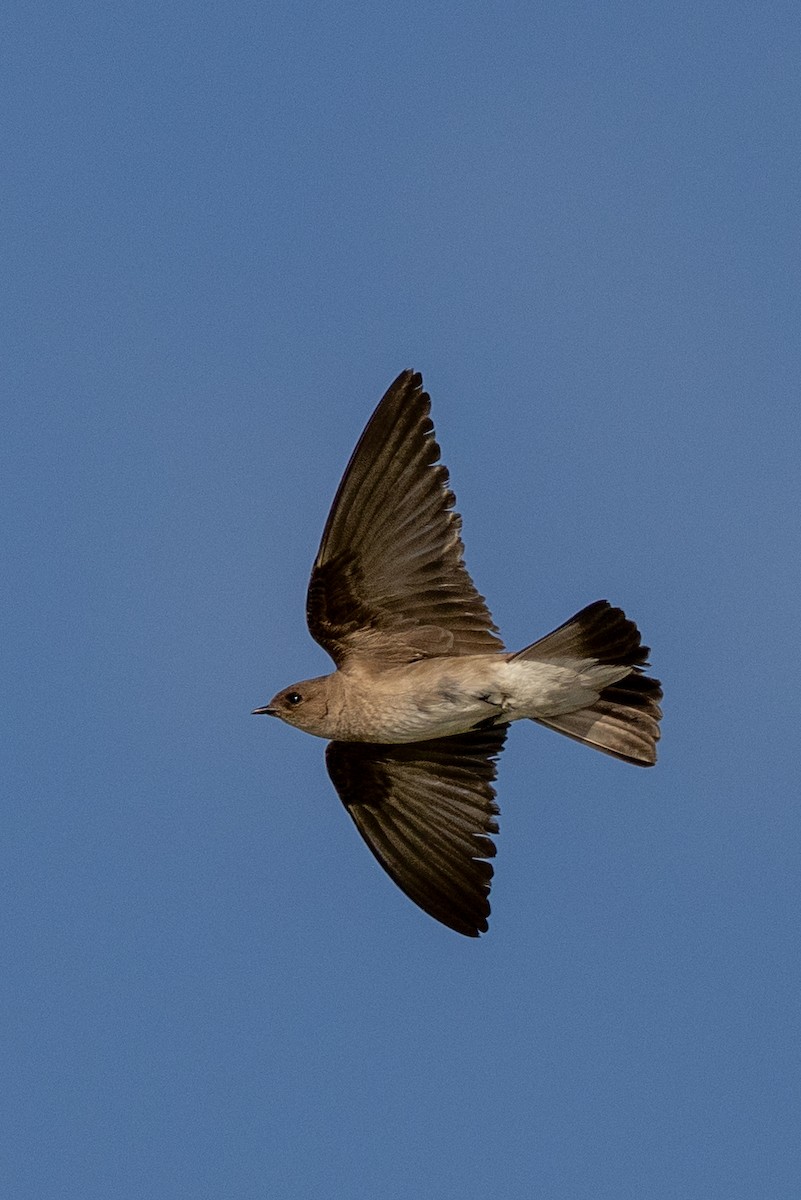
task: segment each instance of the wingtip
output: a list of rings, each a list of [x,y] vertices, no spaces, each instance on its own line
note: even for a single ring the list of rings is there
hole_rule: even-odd
[[[388,392],[392,392],[396,390],[421,390],[423,385],[422,373],[412,368],[405,368],[397,377],[389,387]]]

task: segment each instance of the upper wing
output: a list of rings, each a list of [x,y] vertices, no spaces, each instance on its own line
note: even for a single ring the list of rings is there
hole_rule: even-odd
[[[436,919],[459,933],[474,937],[487,930],[490,908],[488,897],[493,869],[487,859],[495,855],[495,846],[488,835],[498,833],[497,813],[492,783],[496,775],[496,760],[504,744],[506,725],[420,743],[397,745],[333,742],[326,749],[327,768],[335,788],[374,856],[409,898]]]
[[[350,654],[367,654],[374,660],[405,661],[427,655],[453,655],[495,652],[503,648],[482,595],[477,592],[464,564],[460,517],[452,510],[456,499],[448,487],[448,472],[438,461],[440,453],[429,415],[430,403],[419,374],[405,370],[389,388],[363,432],[339,486],[325,528],[308,589],[307,618],[311,634],[340,665]]]

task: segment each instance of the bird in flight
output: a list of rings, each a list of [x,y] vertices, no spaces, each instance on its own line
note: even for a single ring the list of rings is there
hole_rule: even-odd
[[[312,637],[329,653],[337,668],[330,674],[287,686],[254,713],[271,715],[306,732],[329,740],[325,763],[335,789],[374,856],[409,898],[438,921],[467,937],[486,932],[498,811],[493,783],[510,722],[528,718],[626,762],[647,767],[655,763],[662,693],[660,682],[644,674],[648,652],[634,623],[604,599],[589,605],[556,630],[516,653],[506,651],[483,598],[477,591],[464,564],[461,525],[430,417],[430,400],[419,374],[407,369],[390,386],[364,430],[341,481],[325,527],[307,591],[307,621]]]

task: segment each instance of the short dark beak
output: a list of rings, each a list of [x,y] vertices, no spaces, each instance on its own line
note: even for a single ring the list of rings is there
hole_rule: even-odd
[[[277,715],[276,710],[269,706],[265,706],[252,710],[252,715],[269,715],[273,716]]]

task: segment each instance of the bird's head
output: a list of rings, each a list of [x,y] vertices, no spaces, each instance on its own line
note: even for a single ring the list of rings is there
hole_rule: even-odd
[[[253,714],[262,714],[277,717],[287,723],[315,736],[330,738],[335,735],[332,720],[329,715],[330,688],[328,675],[294,684],[277,693],[265,706],[253,710]]]

